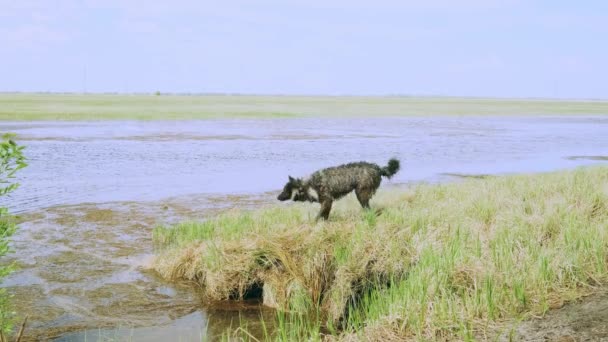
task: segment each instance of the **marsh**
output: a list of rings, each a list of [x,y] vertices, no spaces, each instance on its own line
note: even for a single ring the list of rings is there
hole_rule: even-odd
[[[380,188],[380,193],[395,186],[423,182],[460,181],[458,175],[493,175],[505,173],[538,172],[602,163],[608,149],[608,118],[595,115],[505,116],[383,116],[377,117],[320,117],[247,119],[222,119],[171,121],[29,121],[0,122],[0,130],[17,132],[19,142],[26,146],[30,165],[18,176],[22,186],[10,198],[9,206],[25,220],[15,239],[15,253],[10,257],[22,267],[4,283],[15,294],[16,302],[43,314],[31,320],[31,331],[47,335],[51,329],[58,333],[80,329],[111,328],[126,320],[140,326],[165,325],[170,318],[158,313],[170,307],[172,319],[194,312],[190,317],[207,317],[195,291],[163,282],[138,265],[153,252],[152,229],[159,224],[206,218],[231,208],[254,208],[276,201],[276,192],[283,186],[286,175],[305,175],[326,167],[356,160],[366,160],[383,165],[394,155],[401,160],[402,170]],[[107,298],[110,292],[137,306],[158,302],[143,317],[134,310],[115,311],[116,317],[107,316],[117,302]],[[176,301],[166,293],[179,293],[182,300]],[[74,272],[53,272],[62,266]],[[214,329],[230,324],[228,317]],[[67,282],[71,285],[65,290],[59,291]],[[143,298],[140,289],[147,291]]]

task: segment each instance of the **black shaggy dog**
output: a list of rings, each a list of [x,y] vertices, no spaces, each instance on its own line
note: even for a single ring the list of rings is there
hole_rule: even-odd
[[[306,179],[295,179],[289,176],[289,180],[284,187],[282,193],[276,198],[281,201],[287,200],[317,202],[321,203],[321,209],[317,217],[327,220],[334,200],[338,200],[354,190],[358,200],[363,208],[369,208],[369,201],[380,185],[382,176],[389,178],[399,171],[400,165],[398,159],[390,159],[386,167],[381,167],[376,164],[364,162],[351,163],[319,170]]]

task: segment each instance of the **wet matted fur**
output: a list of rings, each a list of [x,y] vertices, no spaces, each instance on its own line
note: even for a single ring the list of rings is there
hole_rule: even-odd
[[[283,201],[287,200],[317,202],[321,204],[321,209],[317,218],[327,219],[329,215],[333,201],[341,198],[354,190],[358,200],[363,208],[369,208],[369,201],[380,185],[382,176],[390,178],[399,171],[400,165],[398,159],[390,159],[386,167],[381,167],[374,163],[362,162],[358,162],[327,168],[317,171],[307,178],[303,179],[289,176],[289,180],[277,198],[278,200]]]

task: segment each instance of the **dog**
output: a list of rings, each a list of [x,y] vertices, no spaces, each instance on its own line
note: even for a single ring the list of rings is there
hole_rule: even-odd
[[[304,202],[316,202],[321,204],[321,208],[317,218],[327,220],[334,200],[338,200],[354,190],[358,201],[364,209],[368,209],[370,200],[380,185],[382,176],[390,178],[400,170],[400,162],[393,157],[385,168],[373,163],[361,162],[350,163],[317,171],[307,178],[303,179],[298,179],[288,176],[288,181],[276,199],[283,201],[290,200]]]

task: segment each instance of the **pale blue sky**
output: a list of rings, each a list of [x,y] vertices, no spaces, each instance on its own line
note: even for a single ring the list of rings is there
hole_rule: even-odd
[[[102,0],[58,1],[0,0],[0,91],[115,92],[208,92],[216,93],[385,95],[390,94],[521,97],[608,98],[608,1],[462,0],[393,1],[319,0],[206,1]]]

